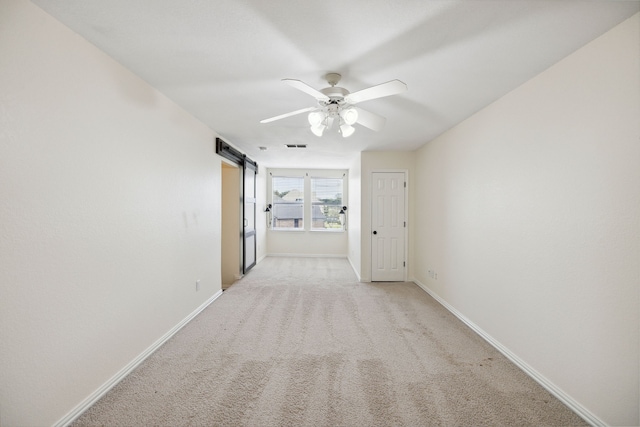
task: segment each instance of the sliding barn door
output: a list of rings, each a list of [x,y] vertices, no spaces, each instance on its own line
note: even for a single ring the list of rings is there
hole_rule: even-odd
[[[247,273],[256,263],[256,256],[257,252],[256,241],[256,181],[257,165],[246,157],[244,163],[243,194],[243,273]]]

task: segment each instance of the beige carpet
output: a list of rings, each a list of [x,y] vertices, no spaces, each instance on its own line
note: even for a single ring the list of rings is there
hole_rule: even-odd
[[[233,286],[77,420],[73,425],[142,426],[158,425],[175,426],[195,425],[258,426],[460,426],[587,425],[581,419],[527,376],[413,283],[358,283],[346,259],[298,258],[267,258]]]

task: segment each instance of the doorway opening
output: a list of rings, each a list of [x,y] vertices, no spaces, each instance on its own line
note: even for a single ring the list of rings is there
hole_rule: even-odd
[[[231,280],[237,280],[249,271],[256,263],[257,248],[256,239],[256,176],[258,172],[258,164],[219,138],[216,138],[216,153],[223,157],[222,164],[222,238],[222,268],[223,272],[222,285],[224,290]],[[234,258],[239,254],[239,260],[236,264]]]
[[[223,160],[222,163],[221,195],[222,199],[221,220],[221,237],[222,251],[221,268],[222,290],[226,289],[241,277],[242,265],[242,231],[241,218],[242,214],[241,197],[241,176],[242,170],[236,165],[230,164]]]

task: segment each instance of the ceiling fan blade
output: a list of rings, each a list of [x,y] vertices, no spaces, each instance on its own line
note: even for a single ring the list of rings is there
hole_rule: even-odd
[[[399,80],[393,80],[388,82],[384,83],[364,89],[350,94],[345,97],[345,101],[350,104],[354,104],[373,99],[380,98],[397,94],[407,91],[407,85]]]
[[[293,79],[282,79],[282,81],[299,90],[308,94],[312,96],[316,99],[320,101],[329,101],[329,97],[323,93],[317,90],[303,82],[299,80]]]
[[[359,107],[352,107],[357,110],[358,114],[358,118],[356,122],[357,123],[370,129],[374,131],[380,131],[384,126],[386,122],[386,118],[379,115],[363,109]]]
[[[310,107],[306,108],[287,113],[273,117],[261,120],[260,123],[267,123],[278,120],[288,117],[307,112],[311,112],[312,111],[317,110],[317,107]]]

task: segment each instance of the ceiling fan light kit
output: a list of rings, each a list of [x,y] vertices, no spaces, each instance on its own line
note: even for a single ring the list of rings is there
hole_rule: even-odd
[[[355,132],[355,128],[345,123],[340,126],[340,132],[344,138],[348,137],[354,133]]]
[[[327,127],[327,126],[321,123],[315,126],[311,126],[311,130],[316,136],[320,137],[322,136],[324,131]]]
[[[308,118],[309,124],[313,127],[318,126],[323,122],[325,118],[323,114],[321,112],[317,111],[312,111],[314,112],[309,113]]]
[[[341,110],[340,114],[345,124],[352,125],[356,123],[358,118],[358,112],[355,108],[351,107],[348,107],[348,108]]]
[[[406,84],[398,80],[394,80],[351,93],[347,89],[336,86],[341,79],[341,75],[337,73],[328,73],[325,77],[330,86],[318,91],[300,80],[292,79],[282,79],[285,83],[314,97],[317,102],[317,106],[298,110],[262,120],[261,123],[267,123],[302,113],[309,112],[307,117],[312,133],[321,138],[326,129],[331,129],[336,118],[339,124],[339,131],[343,137],[350,137],[355,131],[354,124],[359,124],[375,131],[379,130],[384,126],[385,118],[369,111],[354,107],[358,103],[401,93],[407,90]]]

